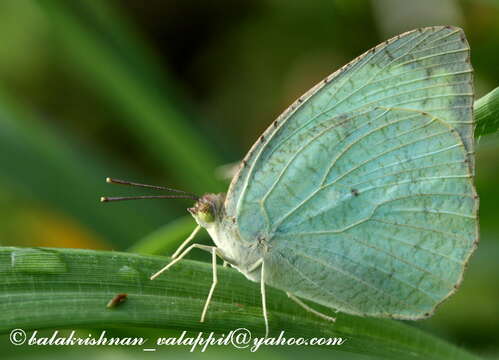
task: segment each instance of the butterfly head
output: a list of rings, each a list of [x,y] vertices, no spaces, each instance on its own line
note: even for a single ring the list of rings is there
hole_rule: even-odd
[[[198,224],[206,228],[212,226],[215,222],[221,218],[223,210],[223,205],[225,197],[225,194],[205,194],[197,200],[193,207],[187,209],[194,218]]]

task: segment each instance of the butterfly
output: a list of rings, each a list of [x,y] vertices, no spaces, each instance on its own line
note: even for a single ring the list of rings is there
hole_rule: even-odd
[[[302,301],[307,300],[353,315],[415,320],[431,316],[437,306],[455,292],[461,283],[465,267],[478,242],[478,197],[473,183],[474,165],[473,71],[470,62],[470,50],[463,31],[453,26],[437,26],[413,30],[397,36],[369,50],[326,78],[299,98],[266,129],[244,158],[226,194],[207,194],[199,198],[186,192],[162,197],[184,197],[196,199],[195,205],[188,209],[197,223],[195,230],[173,255],[170,263],[151,277],[155,278],[180,260],[195,247],[212,253],[214,279],[201,316],[203,322],[217,283],[216,261],[218,256],[253,281],[260,283],[266,334],[269,328],[265,292],[266,284],[285,291],[289,297],[310,312],[334,322],[332,317],[319,312]],[[215,245],[189,244],[202,227],[207,230]]]

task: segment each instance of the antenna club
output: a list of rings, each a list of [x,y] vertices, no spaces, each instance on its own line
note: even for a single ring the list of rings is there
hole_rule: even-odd
[[[100,197],[100,202],[107,202],[108,200],[108,198],[106,197]]]
[[[108,177],[107,176],[105,180],[107,184],[108,183],[112,183],[112,181],[113,183],[112,178]]]

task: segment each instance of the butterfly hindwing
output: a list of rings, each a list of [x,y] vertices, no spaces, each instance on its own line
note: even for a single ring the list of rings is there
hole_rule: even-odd
[[[323,126],[311,140],[298,148],[299,155],[289,162],[286,170],[264,198],[262,206],[270,228],[269,237],[271,260],[282,273],[269,281],[284,289],[294,289],[294,294],[352,313],[407,318],[415,318],[431,312],[435,305],[448,295],[460,281],[465,263],[475,246],[474,242],[477,237],[477,205],[465,147],[457,131],[437,118],[414,110],[380,108],[362,115],[354,114],[339,125]],[[307,170],[306,180],[295,174]],[[306,184],[317,184],[305,193]],[[327,166],[320,166],[324,159],[328,159]]]

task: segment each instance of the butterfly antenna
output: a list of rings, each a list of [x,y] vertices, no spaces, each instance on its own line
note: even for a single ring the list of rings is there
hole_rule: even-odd
[[[178,198],[198,200],[199,196],[193,193],[188,192],[163,186],[152,185],[139,183],[135,182],[112,178],[109,177],[105,179],[107,183],[123,185],[136,187],[149,188],[151,189],[168,191],[177,193],[180,195],[154,195],[138,196],[116,197],[101,197],[101,202],[122,201],[127,200],[150,199],[173,199]]]
[[[128,200],[152,199],[191,199],[196,200],[199,198],[188,195],[147,195],[145,196],[137,196],[115,197],[101,197],[100,200],[102,202],[123,201]]]
[[[162,186],[145,184],[134,182],[118,179],[107,177],[106,180],[107,183],[124,185],[138,187],[149,188],[159,190],[163,190],[168,191],[195,196],[197,198],[199,198],[199,196],[193,193],[184,191],[182,190]]]

